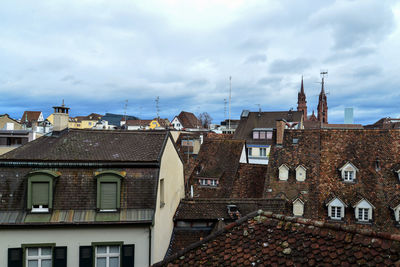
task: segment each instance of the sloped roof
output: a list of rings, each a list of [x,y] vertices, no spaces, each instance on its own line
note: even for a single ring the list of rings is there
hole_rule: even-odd
[[[127,120],[135,120],[139,119],[135,116],[133,116],[127,115],[127,116],[119,114],[106,113],[104,116],[102,116],[101,120],[108,121],[109,126],[110,125],[113,125],[120,126],[120,121],[126,117]]]
[[[93,161],[110,162],[156,162],[161,154],[168,132],[164,131],[115,131],[87,130],[67,129],[58,136],[44,136],[15,149],[6,154],[0,156],[0,160],[27,161],[82,161],[89,162]]]
[[[303,114],[302,111],[277,111],[275,112],[249,112],[247,117],[242,116],[239,125],[235,131],[233,139],[248,140],[250,141],[253,140],[252,135],[252,130],[255,128],[271,128],[276,129],[276,120],[283,119],[289,122],[300,122]]]
[[[227,211],[227,205],[236,205],[239,211],[243,216],[251,212],[262,209],[262,210],[269,211],[276,213],[286,213],[286,201],[279,199],[263,199],[261,198],[257,199],[251,198],[253,199],[226,199],[205,198],[201,199],[182,199],[175,214],[174,220],[213,220],[215,221],[221,218],[228,220],[231,218]]]
[[[400,118],[391,118],[387,117],[389,118],[382,118],[373,124],[363,126],[367,129],[400,129]]]
[[[240,164],[239,168],[237,172],[235,182],[234,180],[234,185],[232,190],[231,197],[236,198],[263,198],[263,189],[265,181],[266,173],[267,173],[268,165],[250,164]]]
[[[255,212],[244,217],[177,253],[154,265],[153,266],[232,266],[272,266],[331,265],[335,266],[362,265],[379,265],[392,266],[400,264],[400,236],[388,233],[378,233],[370,231],[359,231],[339,225],[273,214],[268,212]]]
[[[141,126],[146,127],[144,126],[149,126],[149,125],[152,120],[127,120],[126,125],[131,126]]]
[[[181,124],[184,128],[202,128],[200,120],[192,113],[183,111],[177,116]]]
[[[24,111],[24,112],[21,118],[21,122],[25,122],[26,121],[30,122],[34,121],[38,121],[39,117],[41,113],[41,111]]]

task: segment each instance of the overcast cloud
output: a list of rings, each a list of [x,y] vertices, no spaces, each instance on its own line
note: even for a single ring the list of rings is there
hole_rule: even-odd
[[[7,113],[19,119],[24,110],[42,110],[47,117],[52,111],[51,106],[60,104],[63,98],[74,116],[108,112],[123,113],[125,100],[129,100],[128,113],[143,118],[156,117],[155,98],[160,97],[160,115],[171,119],[182,110],[198,113],[208,111],[216,124],[225,118],[224,102],[229,96],[229,76],[232,76],[232,117],[238,119],[243,109],[257,110],[259,105],[264,110],[288,110],[297,106],[297,94],[303,74],[309,112],[316,108],[320,86],[320,70],[329,70],[325,88],[328,92],[329,123],[343,123],[344,107],[354,107],[355,123],[371,123],[382,117],[399,117],[400,77],[398,73],[400,58],[400,3],[396,1],[364,0],[360,1],[228,0],[196,0],[132,1],[124,0],[34,1],[2,0],[0,6],[0,113]]]

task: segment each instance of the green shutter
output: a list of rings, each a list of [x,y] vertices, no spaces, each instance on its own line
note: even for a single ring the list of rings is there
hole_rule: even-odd
[[[8,248],[8,267],[22,267],[23,265],[23,253],[22,248]]]
[[[53,266],[58,267],[67,267],[67,247],[54,247],[53,250],[53,258],[54,262]]]
[[[47,182],[33,182],[32,185],[32,205],[49,205],[49,183]]]
[[[117,207],[117,183],[113,182],[101,182],[101,199],[100,208],[101,210],[105,210],[116,209]]]

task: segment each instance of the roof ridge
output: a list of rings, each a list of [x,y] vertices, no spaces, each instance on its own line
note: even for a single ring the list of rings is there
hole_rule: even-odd
[[[223,228],[209,235],[201,240],[194,243],[157,263],[151,266],[164,266],[168,263],[173,261],[179,258],[191,250],[195,249],[208,242],[212,240],[218,236],[240,225],[250,219],[254,218],[258,216],[263,216],[267,218],[294,223],[302,224],[303,225],[321,228],[326,228],[338,231],[342,231],[354,234],[358,234],[375,238],[387,239],[395,241],[400,242],[400,234],[393,234],[386,232],[377,232],[367,229],[358,229],[354,226],[348,226],[320,221],[309,219],[302,218],[283,215],[279,214],[275,214],[271,212],[266,212],[259,210],[250,213],[243,217],[227,225]]]

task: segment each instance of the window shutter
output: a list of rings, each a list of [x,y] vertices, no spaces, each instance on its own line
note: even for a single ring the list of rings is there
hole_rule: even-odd
[[[101,200],[100,209],[105,209],[103,210],[110,209],[116,209],[117,207],[117,183],[113,182],[102,182],[101,185]]]
[[[47,182],[33,182],[32,185],[32,205],[48,205],[49,203],[49,183]]]
[[[134,266],[134,262],[135,246],[136,245],[132,244],[130,245],[123,245],[122,248],[122,267],[132,267]]]
[[[54,262],[53,266],[62,267],[67,267],[67,247],[55,247],[53,250],[53,256]]]
[[[79,267],[92,267],[93,265],[93,251],[92,246],[80,246],[79,251]]]
[[[23,265],[23,257],[22,248],[9,248],[8,251],[8,267],[22,267]]]

